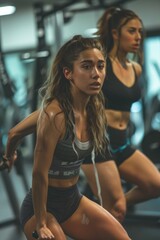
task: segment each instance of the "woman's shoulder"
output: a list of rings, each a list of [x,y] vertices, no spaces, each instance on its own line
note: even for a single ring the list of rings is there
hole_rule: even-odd
[[[133,67],[135,71],[137,76],[139,77],[141,75],[142,71],[142,66],[138,63],[134,61],[131,61]]]
[[[43,109],[41,111],[40,117],[44,119],[46,122],[46,124],[50,122],[50,123],[54,123],[58,128],[61,128],[63,124],[64,127],[65,120],[64,122],[65,118],[64,120],[64,114],[57,100],[54,100],[51,102]]]
[[[47,114],[51,117],[52,117],[58,114],[62,114],[63,113],[62,109],[61,109],[59,104],[57,100],[52,100],[44,109]]]

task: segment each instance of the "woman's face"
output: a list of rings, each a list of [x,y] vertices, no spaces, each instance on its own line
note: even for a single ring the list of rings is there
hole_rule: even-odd
[[[119,46],[118,46],[120,51],[124,51],[126,53],[130,53],[128,52],[135,53],[138,51],[138,50],[140,46],[142,35],[142,25],[139,19],[133,19],[129,21],[121,28],[121,32],[119,38]]]
[[[73,66],[73,70],[71,73],[71,82],[72,90],[74,90],[78,93],[79,92],[84,93],[87,95],[91,95],[98,94],[100,91],[102,87],[104,81],[105,75],[106,65],[104,57],[100,50],[99,50],[95,48],[87,50],[81,52],[78,59],[74,62]]]

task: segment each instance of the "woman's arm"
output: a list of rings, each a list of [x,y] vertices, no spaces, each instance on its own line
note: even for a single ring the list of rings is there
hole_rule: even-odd
[[[46,111],[47,112],[42,111],[39,118],[37,125],[37,133],[36,144],[34,154],[34,159],[33,174],[32,185],[33,201],[34,211],[36,219],[36,229],[38,234],[41,239],[42,235],[47,237],[51,235],[51,233],[47,226],[46,219],[47,209],[46,211],[46,206],[48,187],[48,172],[53,159],[54,152],[57,144],[61,136],[62,132],[62,121],[62,114],[55,115],[55,109],[53,110],[49,106]]]
[[[16,159],[16,150],[19,143],[22,138],[36,131],[37,122],[39,115],[40,110],[37,110],[31,114],[26,118],[19,123],[9,131],[8,136],[7,143],[4,156],[3,157],[6,161],[8,165],[8,167],[10,170],[13,164]]]

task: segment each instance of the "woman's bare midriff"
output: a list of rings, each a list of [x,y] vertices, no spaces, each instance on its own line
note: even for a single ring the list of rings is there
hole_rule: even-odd
[[[118,129],[126,129],[128,125],[130,118],[130,112],[119,111],[111,110],[106,110],[107,124],[108,126]]]
[[[67,179],[61,179],[49,178],[48,181],[48,185],[54,187],[60,187],[65,188],[70,187],[76,184],[78,180],[78,177],[73,177],[75,178]]]

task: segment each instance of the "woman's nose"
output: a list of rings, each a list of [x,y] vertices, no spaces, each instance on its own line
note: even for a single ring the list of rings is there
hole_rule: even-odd
[[[139,41],[141,38],[142,37],[140,32],[138,30],[137,32],[136,37]]]
[[[92,71],[92,75],[95,79],[96,76],[98,79],[99,75],[99,69],[98,71],[97,67],[94,67]]]

